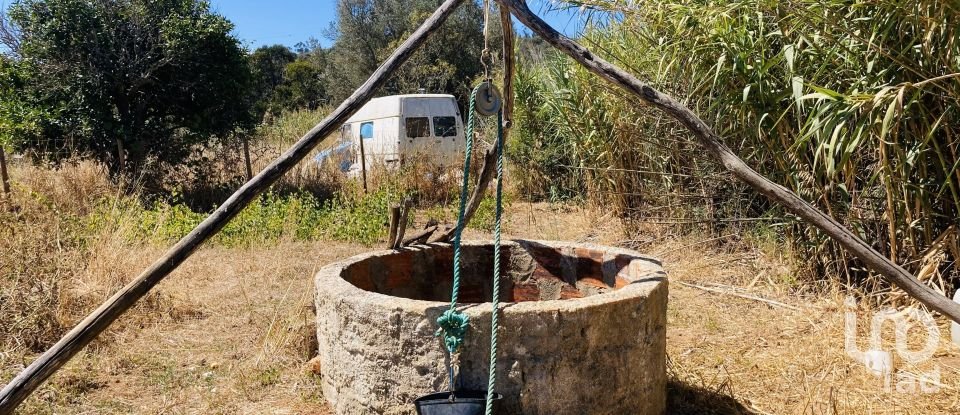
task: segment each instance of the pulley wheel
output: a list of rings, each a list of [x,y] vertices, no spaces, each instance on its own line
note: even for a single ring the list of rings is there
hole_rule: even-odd
[[[491,81],[484,81],[478,88],[476,92],[475,111],[481,115],[486,116],[491,116],[495,115],[499,112],[502,105],[502,96],[496,86]]]

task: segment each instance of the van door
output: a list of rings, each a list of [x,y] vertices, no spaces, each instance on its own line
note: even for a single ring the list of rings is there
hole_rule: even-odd
[[[401,158],[400,154],[401,142],[402,137],[399,131],[399,117],[392,117],[378,120],[378,127],[381,130],[377,136],[379,143],[379,148],[382,153],[382,159],[388,168],[396,168],[400,166]]]
[[[443,145],[441,146],[443,163],[448,166],[460,164],[465,150],[465,134],[464,127],[460,112],[456,101],[452,96],[448,98],[436,101],[436,106],[434,116],[435,133],[438,137],[442,137]]]
[[[414,159],[421,159],[432,160],[431,156],[436,152],[437,145],[441,143],[436,143],[431,133],[431,126],[430,117],[426,116],[408,116],[403,118],[403,131],[404,135],[403,139],[407,141],[407,147]]]
[[[458,151],[458,146],[463,144],[462,140],[457,140],[460,136],[460,128],[457,116],[446,115],[432,117],[433,129],[434,137],[441,141],[441,143],[436,151],[438,152],[438,162],[444,165],[449,165],[455,162],[456,156],[460,151]]]

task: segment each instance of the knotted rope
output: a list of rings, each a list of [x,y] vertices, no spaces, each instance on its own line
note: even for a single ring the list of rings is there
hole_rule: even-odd
[[[476,87],[471,94],[466,132],[466,144],[458,219],[453,244],[453,280],[450,307],[437,320],[438,328],[436,335],[442,337],[444,344],[452,359],[461,350],[469,325],[469,317],[456,309],[458,303],[461,281],[462,233],[465,226],[465,214],[468,195],[470,163],[474,137],[476,96],[482,85]],[[501,253],[501,233],[503,190],[504,132],[502,109],[497,113],[497,139],[496,143],[497,161],[496,169],[497,173],[496,201],[494,238],[491,328],[489,371],[486,405],[486,415],[493,415],[494,390],[496,382],[496,361],[498,350]],[[451,385],[454,383],[451,376]]]

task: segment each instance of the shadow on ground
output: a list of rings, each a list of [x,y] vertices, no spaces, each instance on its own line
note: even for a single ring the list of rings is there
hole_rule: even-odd
[[[667,413],[671,415],[756,415],[756,413],[739,402],[733,397],[720,390],[709,389],[672,379],[667,384]]]

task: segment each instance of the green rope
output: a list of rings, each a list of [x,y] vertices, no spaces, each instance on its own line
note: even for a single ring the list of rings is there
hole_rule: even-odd
[[[465,213],[468,194],[470,163],[473,141],[476,96],[480,86],[471,93],[466,134],[466,145],[458,220],[454,238],[453,275],[453,283],[450,308],[443,313],[437,320],[439,326],[436,335],[443,337],[444,343],[451,356],[458,352],[462,346],[468,328],[469,318],[464,314],[456,310],[460,286],[461,257],[462,249],[462,232],[465,225]],[[485,415],[492,415],[495,395],[494,389],[496,382],[496,360],[498,352],[501,248],[501,238],[504,144],[503,114],[502,110],[497,115],[497,139],[496,144],[497,166],[496,208],[495,212],[492,304],[490,346],[489,374]]]
[[[494,242],[494,264],[492,300],[490,348],[489,375],[485,413],[485,415],[493,415],[493,405],[495,394],[494,389],[496,382],[496,363],[498,351],[499,309],[500,286],[501,232],[502,201],[504,146],[503,137],[503,113],[501,109],[497,117],[497,140],[496,144],[497,158],[497,176]]]
[[[466,129],[466,143],[462,182],[457,226],[455,230],[453,265],[453,282],[450,307],[436,320],[440,328],[436,332],[436,336],[442,336],[446,347],[451,356],[457,353],[462,345],[468,328],[469,318],[464,314],[456,310],[460,287],[461,251],[462,232],[464,225],[469,183],[470,162],[472,153],[474,126],[474,118],[476,94],[480,87],[478,86],[471,94],[469,102],[468,122]]]

